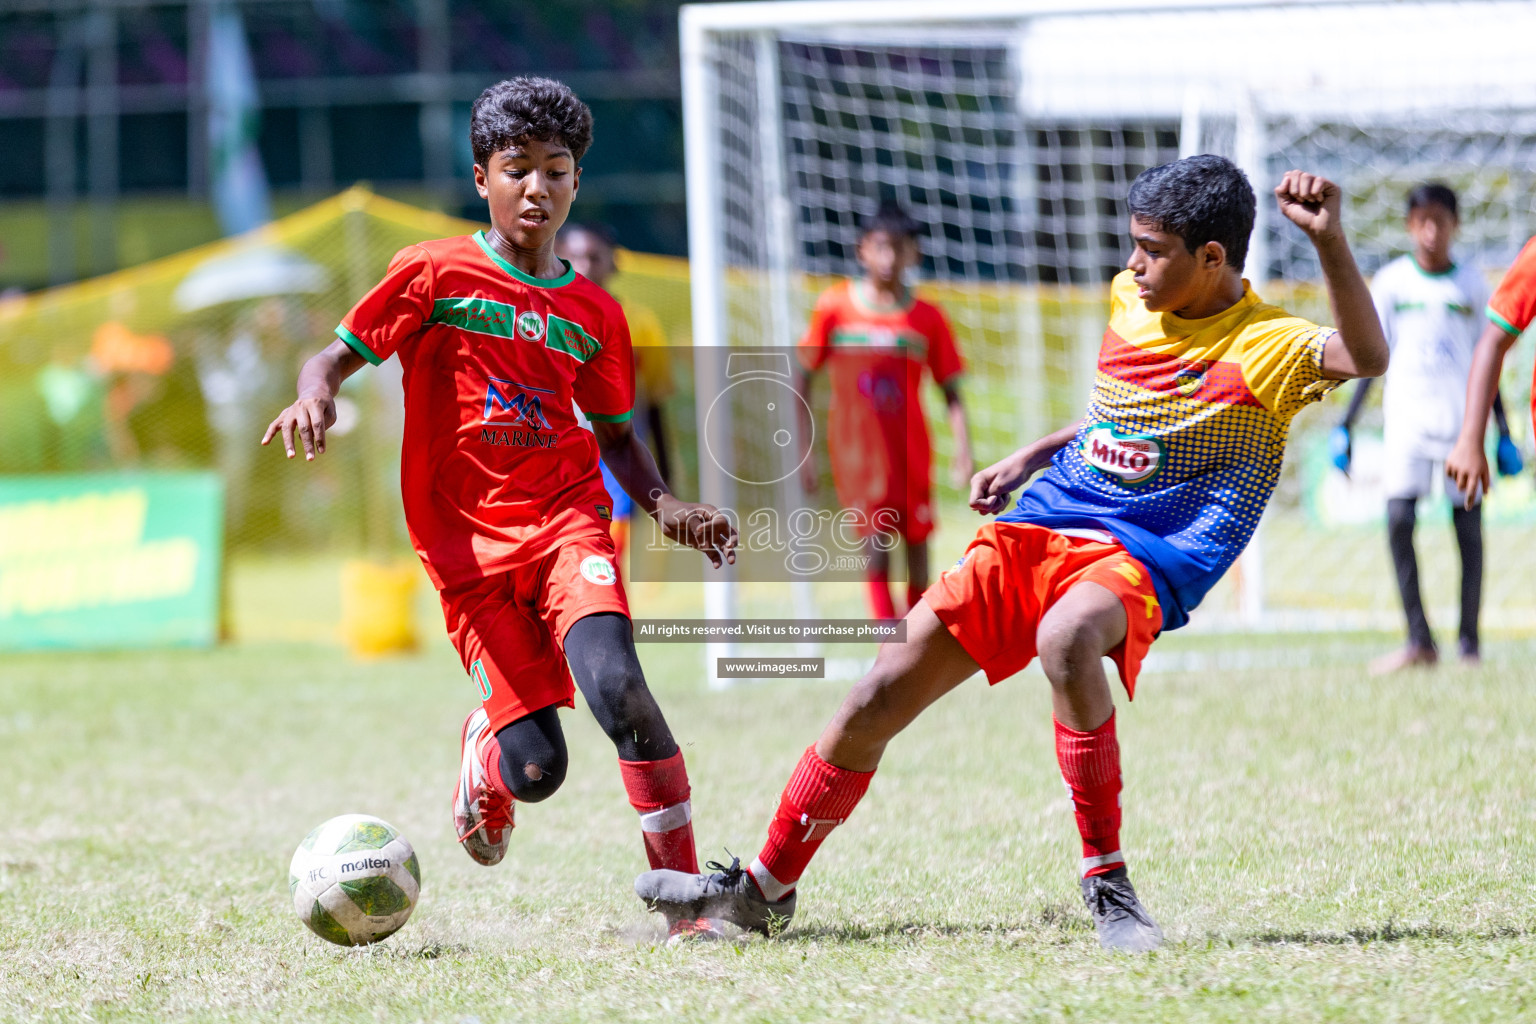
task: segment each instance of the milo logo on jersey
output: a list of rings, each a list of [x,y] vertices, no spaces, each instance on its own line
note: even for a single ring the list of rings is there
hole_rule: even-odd
[[[1112,424],[1100,422],[1087,427],[1083,433],[1080,450],[1085,462],[1127,486],[1137,486],[1150,481],[1162,468],[1164,457],[1164,446],[1158,439],[1145,435],[1128,435],[1120,433]]]

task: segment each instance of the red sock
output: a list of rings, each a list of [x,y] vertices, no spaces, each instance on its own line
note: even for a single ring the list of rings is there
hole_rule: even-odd
[[[871,572],[866,579],[868,597],[872,614],[877,619],[893,620],[897,617],[889,585],[888,572]]]
[[[651,869],[667,868],[692,873],[698,870],[691,818],[690,788],[681,750],[668,758],[657,761],[619,761],[622,777],[630,803],[640,815],[642,834]]]
[[[807,749],[783,792],[778,809],[770,825],[767,842],[749,870],[759,888],[769,899],[776,900],[790,892],[821,844],[834,828],[847,818],[867,790],[874,772],[857,772],[833,766],[818,756],[813,746]]]
[[[502,753],[499,743],[492,739],[482,743],[476,753],[487,780],[495,791],[510,799],[515,798],[502,773]]]
[[[1120,794],[1122,787],[1119,750],[1113,711],[1108,720],[1090,732],[1077,732],[1055,721],[1055,741],[1059,767],[1070,791],[1083,848],[1082,877],[1103,874],[1125,865],[1118,838],[1121,819]]]

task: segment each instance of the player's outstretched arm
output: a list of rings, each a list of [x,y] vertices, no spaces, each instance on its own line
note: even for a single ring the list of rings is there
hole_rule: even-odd
[[[1390,353],[1369,288],[1357,268],[1343,231],[1341,217],[1342,189],[1325,177],[1298,170],[1288,171],[1274,191],[1281,213],[1305,232],[1319,255],[1337,332],[1327,343],[1322,358],[1323,377],[1336,380],[1379,376],[1387,370]]]
[[[365,360],[338,338],[306,362],[300,372],[297,385],[298,399],[278,415],[267,428],[260,442],[265,447],[275,436],[282,435],[287,458],[292,459],[296,455],[295,434],[301,442],[307,462],[325,451],[325,430],[334,424],[336,419],[335,398],[343,381],[365,365]]]
[[[1054,454],[1073,440],[1081,424],[1074,422],[1022,448],[1000,461],[978,472],[971,480],[970,506],[982,515],[995,514],[1006,508],[1011,493],[1036,472],[1048,465]]]
[[[655,520],[669,539],[703,552],[716,568],[736,560],[737,530],[728,516],[706,503],[685,502],[672,495],[660,475],[650,452],[635,434],[631,422],[618,423],[594,421],[592,427],[604,462],[628,495]]]
[[[1487,491],[1491,483],[1491,476],[1483,444],[1490,408],[1497,393],[1498,381],[1506,354],[1519,338],[1491,321],[1485,327],[1474,350],[1467,386],[1466,409],[1460,434],[1445,463],[1446,474],[1465,497],[1469,509],[1477,496]]]

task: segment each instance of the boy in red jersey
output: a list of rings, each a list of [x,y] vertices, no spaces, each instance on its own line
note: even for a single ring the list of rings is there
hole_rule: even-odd
[[[554,255],[554,241],[578,188],[581,158],[592,141],[591,111],[564,85],[547,79],[517,78],[490,87],[474,103],[470,133],[477,190],[488,202],[491,230],[409,246],[394,257],[384,278],[342,321],[337,340],[306,363],[298,378],[298,400],[272,421],[261,443],[280,435],[290,459],[301,442],[307,461],[324,452],[338,388],[350,373],[398,354],[403,367],[405,419],[401,477],[406,520],[415,549],[440,593],[448,630],[483,703],[464,722],[460,779],[452,802],[457,835],[470,857],[487,866],[502,860],[513,827],[513,801],[540,802],[560,788],[568,758],[556,709],[573,706],[573,675],[595,717],[617,747],[621,773],[652,866],[696,870],[689,787],[682,755],[644,680],[634,647],[625,592],[616,574],[599,453],[628,492],[671,538],[703,551],[715,565],[734,560],[735,531],[713,506],[682,502],[669,493],[630,424],[635,385],[628,329],[617,302]],[[572,403],[584,410],[594,430],[580,429]]]
[[[906,609],[913,607],[929,584],[927,540],[934,526],[931,490],[931,446],[921,396],[922,377],[925,366],[943,391],[956,446],[951,477],[962,487],[974,470],[959,380],[963,366],[943,311],[909,292],[903,277],[919,260],[918,224],[895,203],[887,202],[864,224],[856,251],[865,276],[832,286],[820,295],[799,351],[808,374],[802,379],[802,396],[809,408],[810,373],[827,367],[831,380],[828,440],[835,486],[842,508],[857,510],[869,561],[866,578],[872,615],[883,620],[897,617],[889,583],[890,545],[879,538],[898,534],[905,543],[908,579]],[[807,457],[803,472],[807,491],[817,487],[815,461]]]
[[[820,845],[860,802],[889,742],[928,706],[980,670],[997,684],[1038,658],[1050,683],[1058,764],[1072,797],[1082,849],[1080,888],[1104,948],[1132,951],[1155,949],[1163,937],[1130,883],[1119,839],[1121,776],[1112,694],[1102,658],[1114,659],[1129,698],[1144,654],[1161,629],[1178,628],[1245,547],[1277,482],[1291,417],[1342,380],[1384,372],[1389,352],[1367,287],[1356,267],[1340,224],[1341,190],[1316,175],[1291,170],[1274,191],[1282,213],[1308,235],[1318,253],[1338,330],[1318,326],[1259,300],[1241,275],[1257,205],[1246,176],[1225,158],[1203,154],[1146,171],[1133,182],[1128,198],[1133,253],[1111,287],[1110,316],[1086,417],[979,472],[971,482],[971,506],[982,514],[1005,513],[983,526],[961,560],[935,583],[906,618],[906,642],[888,643],[790,777],[757,859],[708,876],[653,869],[636,880],[636,894],[667,915],[705,914],[769,933],[794,915],[797,882]],[[1010,493],[1041,469],[1045,471],[1006,513]]]
[[[1536,237],[1525,244],[1489,301],[1485,313],[1488,320],[1474,351],[1467,385],[1466,412],[1459,438],[1445,464],[1446,474],[1466,498],[1469,509],[1475,496],[1486,492],[1492,482],[1483,443],[1489,412],[1498,393],[1498,382],[1505,355],[1536,318]],[[1532,382],[1532,417],[1536,425],[1536,381]]]

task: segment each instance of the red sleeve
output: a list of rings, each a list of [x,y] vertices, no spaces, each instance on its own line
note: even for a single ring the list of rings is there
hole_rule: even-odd
[[[399,251],[392,259],[383,279],[364,296],[343,319],[336,331],[337,336],[369,363],[376,365],[387,359],[421,328],[432,312],[434,300],[435,268],[427,251],[419,246],[413,245]]]
[[[935,382],[942,386],[963,372],[964,365],[958,350],[947,318],[937,306],[930,306],[926,334],[929,340],[928,365]]]
[[[801,364],[808,371],[818,370],[826,363],[831,351],[830,342],[840,304],[837,300],[838,286],[824,291],[818,300],[805,333],[800,342],[797,350]]]
[[[1488,319],[1511,334],[1520,335],[1536,318],[1536,238],[1532,238],[1521,251],[1490,299],[1486,311]]]
[[[615,301],[605,310],[596,346],[590,344],[594,339],[584,339],[587,344],[579,344],[575,338],[567,351],[596,348],[595,353],[583,361],[574,378],[573,386],[575,401],[590,420],[606,422],[626,422],[632,417],[635,398],[634,362],[628,326],[622,312]],[[551,334],[557,322],[563,327],[581,331],[580,327],[550,317]]]

